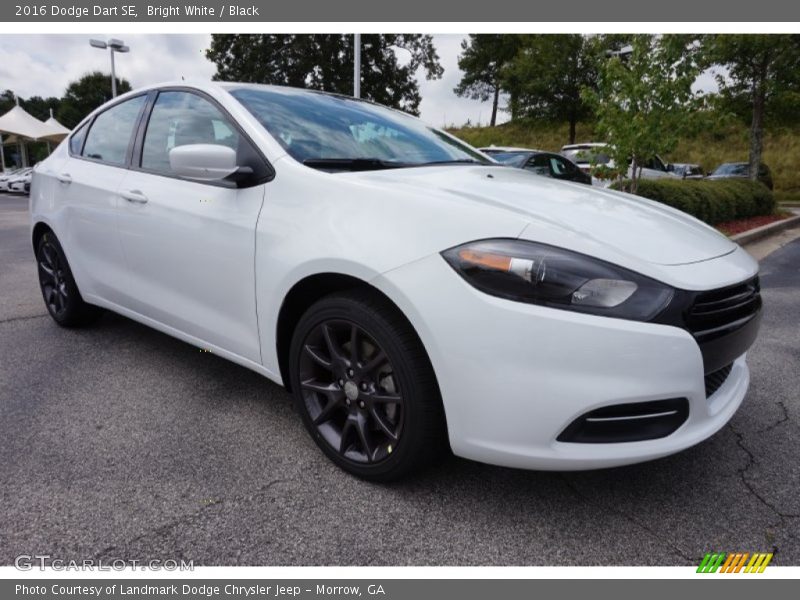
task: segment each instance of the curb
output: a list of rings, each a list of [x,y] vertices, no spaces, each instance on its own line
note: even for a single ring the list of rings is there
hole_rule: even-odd
[[[744,246],[771,236],[796,226],[800,226],[800,214],[784,220],[772,223],[747,231],[734,235],[730,239],[742,246]]]

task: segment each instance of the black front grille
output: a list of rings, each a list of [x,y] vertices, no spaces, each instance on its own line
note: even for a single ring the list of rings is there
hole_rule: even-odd
[[[740,284],[715,290],[697,293],[689,309],[687,317],[687,327],[698,340],[712,339],[717,336],[729,332],[731,328],[744,323],[760,310],[761,302],[759,281],[757,277]]]
[[[681,327],[692,334],[702,353],[705,374],[710,375],[731,364],[746,352],[755,340],[760,323],[762,302],[758,277],[754,277],[741,283],[713,290],[698,292],[676,289],[673,299],[664,311],[653,322]]]
[[[730,364],[705,376],[705,389],[706,397],[708,398],[714,394],[724,383],[727,379],[731,372],[733,365]]]
[[[663,400],[613,405],[596,409],[578,417],[558,436],[557,440],[561,442],[584,443],[614,443],[650,440],[666,437],[678,429],[688,418],[689,408],[688,400],[683,397]]]

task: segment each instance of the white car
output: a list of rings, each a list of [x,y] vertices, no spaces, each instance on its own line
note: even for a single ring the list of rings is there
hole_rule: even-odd
[[[23,193],[29,193],[32,176],[32,169],[26,169],[24,173],[15,176],[8,181],[8,188],[10,192]]]
[[[641,198],[551,179],[497,165],[459,140],[399,111],[341,96],[288,88],[232,83],[179,83],[132,91],[97,109],[36,169],[31,192],[31,234],[44,301],[55,322],[68,327],[89,324],[104,307],[238,363],[290,388],[307,429],[324,453],[345,470],[370,480],[392,480],[430,462],[447,443],[457,456],[512,467],[565,470],[607,467],[658,458],[697,444],[719,430],[741,405],[750,381],[744,356],[757,334],[761,309],[756,262],[735,243],[687,214]]]
[[[11,191],[11,186],[14,181],[23,174],[30,171],[30,169],[13,169],[0,174],[0,192],[6,191]]]
[[[562,146],[560,153],[574,162],[583,171],[592,175],[592,185],[608,188],[614,181],[607,178],[600,179],[591,173],[593,168],[599,166],[614,169],[615,163],[608,151],[609,145],[605,143],[581,143]],[[667,164],[656,154],[641,167],[640,179],[682,178],[678,174],[670,171]],[[632,166],[629,166],[626,176],[632,178]]]

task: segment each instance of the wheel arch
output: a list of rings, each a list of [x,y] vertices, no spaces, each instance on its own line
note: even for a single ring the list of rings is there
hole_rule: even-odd
[[[48,232],[55,234],[52,228],[48,224],[43,221],[38,221],[32,229],[31,237],[34,253],[36,253],[38,246],[39,242],[44,234]]]
[[[276,347],[279,369],[282,381],[287,390],[291,391],[291,379],[289,375],[289,356],[292,337],[295,329],[302,315],[315,303],[324,297],[334,293],[352,290],[365,290],[382,298],[394,307],[415,334],[429,361],[430,357],[420,336],[403,310],[383,291],[366,281],[355,276],[334,272],[323,272],[306,276],[294,284],[285,295],[278,314],[276,326]]]

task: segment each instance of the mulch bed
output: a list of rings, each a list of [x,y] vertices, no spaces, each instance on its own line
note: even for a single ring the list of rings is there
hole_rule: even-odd
[[[788,218],[795,215],[789,213],[782,213],[774,215],[758,216],[754,217],[729,221],[717,224],[715,227],[724,234],[730,236],[734,235]]]

